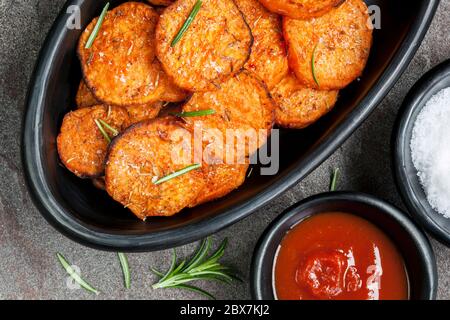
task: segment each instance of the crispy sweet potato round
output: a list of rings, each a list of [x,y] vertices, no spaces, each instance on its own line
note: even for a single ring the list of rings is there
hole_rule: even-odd
[[[155,103],[148,105],[138,105],[126,107],[127,112],[128,111],[130,118],[130,124],[134,124],[143,121],[153,119],[157,117],[162,107],[162,102],[155,102]]]
[[[188,98],[190,94],[188,91],[184,90],[179,87],[163,72],[161,76],[161,80],[164,88],[164,91],[161,96],[159,100],[165,102],[180,102],[187,99]]]
[[[309,87],[327,90],[343,88],[361,75],[369,56],[372,40],[372,30],[369,24],[368,8],[362,0],[348,0],[336,9],[319,18],[307,21],[288,18],[283,18],[283,31],[288,44],[288,58],[290,67],[300,81]],[[313,64],[318,85],[314,79]]]
[[[134,105],[125,107],[129,115],[130,118],[129,125],[146,120],[152,119],[157,117],[162,107],[162,102],[156,102],[146,105]],[[79,108],[85,108],[90,107],[94,105],[99,105],[98,101],[92,94],[84,83],[84,81],[82,81],[79,88],[76,99],[78,109]],[[177,94],[176,92],[173,94]]]
[[[162,71],[161,66],[155,55],[155,45],[154,34],[159,15],[147,4],[132,2],[125,2],[107,13],[99,32],[91,48],[86,50],[85,46],[99,18],[94,19],[82,34],[79,42],[78,51],[86,83],[96,98],[104,103],[123,106],[151,103],[159,99],[164,91],[163,86],[159,84]]]
[[[194,207],[223,197],[241,186],[245,181],[249,165],[247,164],[236,165],[222,164],[218,164],[214,165],[209,165],[204,167],[204,174],[206,181],[206,185],[205,187],[190,207]]]
[[[281,29],[281,20],[279,16],[266,10],[257,0],[235,0],[236,4],[243,14],[246,21],[251,29],[254,41],[250,58],[244,67],[258,75],[268,88],[271,89],[280,82],[283,77],[288,73],[288,65],[286,48]]]
[[[89,89],[83,80],[81,80],[80,83],[77,93],[76,98],[76,104],[78,108],[83,108],[90,107],[92,106],[101,104],[95,97]]]
[[[159,118],[136,124],[128,129],[112,143],[107,159],[105,180],[107,191],[111,197],[128,208],[138,217],[143,220],[151,216],[171,216],[177,213],[190,204],[196,199],[205,185],[204,175],[201,169],[194,170],[157,185],[155,182],[192,164],[192,133],[184,127],[183,123],[172,118]]]
[[[273,12],[295,19],[309,19],[321,16],[342,4],[345,0],[277,0],[259,0],[266,8]]]
[[[205,116],[189,117],[184,120],[193,131],[197,140],[202,148],[202,152],[203,170],[206,181],[206,185],[204,189],[190,206],[193,207],[217,199],[226,195],[240,186],[245,180],[246,174],[248,167],[248,160],[244,153],[240,159],[236,151],[236,145],[234,140],[231,146],[234,150],[230,153],[230,146],[226,146],[226,134],[227,124],[219,114]]]
[[[158,6],[168,6],[174,2],[176,0],[148,0],[146,1],[153,5]]]
[[[212,0],[204,1],[197,15],[186,32],[182,36],[179,42],[172,47],[172,42],[194,7],[196,0],[178,0],[162,12],[156,28],[157,55],[169,77],[180,87],[190,91],[208,91],[217,89],[221,83],[237,73],[244,66],[250,55],[252,43],[252,37],[251,32],[241,13],[232,0]]]
[[[183,107],[183,112],[195,111],[209,109],[215,110],[217,116],[221,117],[225,125],[226,129],[234,130],[234,134],[238,141],[244,142],[246,145],[239,144],[236,148],[245,148],[247,155],[253,154],[256,150],[264,144],[273,126],[274,120],[274,103],[263,83],[249,71],[243,71],[222,84],[220,89],[210,92],[195,93],[191,98]],[[247,144],[250,140],[255,141],[257,144]]]
[[[84,108],[68,113],[64,118],[60,133],[57,138],[57,146],[59,155],[62,162],[66,168],[81,178],[89,178],[98,177],[102,175],[104,171],[104,162],[108,147],[108,143],[94,121],[100,119],[119,132],[125,129],[129,124],[129,117],[127,111],[120,107],[94,106],[88,108]],[[109,130],[105,128],[106,133],[112,138],[113,136]]]
[[[308,126],[315,122],[321,117],[331,110],[335,104],[338,96],[338,91],[334,90],[319,90],[308,88],[303,85],[297,80],[293,74],[290,74],[280,82],[272,91],[272,96],[277,106],[275,110],[275,122],[280,126],[288,128],[300,129]]]

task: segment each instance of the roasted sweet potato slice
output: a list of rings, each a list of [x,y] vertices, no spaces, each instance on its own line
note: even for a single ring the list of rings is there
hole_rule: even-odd
[[[197,206],[223,197],[240,187],[245,181],[249,165],[247,164],[237,164],[233,165],[225,164],[215,164],[211,165],[205,166],[203,170],[206,181],[206,186],[195,200],[191,207]]]
[[[111,197],[129,209],[138,217],[143,220],[151,216],[172,216],[191,204],[198,196],[205,185],[204,175],[202,169],[197,169],[178,176],[158,185],[159,180],[177,172],[193,164],[192,133],[184,127],[183,123],[172,118],[159,118],[136,124],[128,129],[112,143],[107,159],[106,172],[105,178],[107,191]]]
[[[339,89],[343,88],[360,76],[364,69],[369,56],[372,40],[372,29],[369,22],[368,8],[362,0],[347,0],[343,5],[319,18],[308,20],[296,20],[289,18],[283,18],[283,31],[288,44],[288,55],[289,65],[299,80],[308,87],[326,90]]]
[[[162,103],[160,102],[155,102],[155,103],[148,105],[139,105],[126,107],[127,112],[128,111],[130,118],[130,124],[134,124],[143,121],[153,119],[157,117],[162,107]]]
[[[76,110],[67,114],[64,118],[57,140],[58,153],[62,162],[66,168],[81,178],[91,178],[103,175],[104,169],[104,163],[109,143],[94,120],[101,120],[108,125],[119,132],[125,129],[129,124],[129,117],[127,111],[120,107],[110,107],[101,105]],[[110,138],[113,138],[113,132],[103,126],[104,129]]]
[[[126,2],[108,12],[97,36],[90,49],[84,48],[97,22],[97,18],[93,20],[82,34],[79,42],[78,51],[86,84],[97,99],[106,104],[125,106],[140,104],[148,104],[158,100],[164,91],[164,86],[159,84],[162,71],[161,66],[155,54],[155,29],[159,16],[153,8],[146,4],[134,2]]]
[[[243,14],[246,21],[251,29],[254,40],[250,57],[248,61],[245,65],[246,69],[251,71],[258,75],[267,87],[271,89],[280,82],[283,77],[288,73],[288,65],[286,48],[281,29],[281,20],[279,16],[266,10],[257,0],[235,0],[236,4]]]
[[[77,93],[76,98],[76,103],[78,108],[83,108],[101,104],[95,97],[89,89],[83,80],[80,83]]]
[[[180,88],[163,72],[161,76],[162,76],[164,91],[161,96],[159,100],[163,102],[172,102],[172,103],[184,101],[185,100],[190,96],[190,92]]]
[[[211,92],[195,93],[187,103],[183,106],[183,110],[187,112],[209,109],[215,110],[217,116],[221,117],[229,134],[233,129],[238,144],[237,149],[245,148],[247,155],[252,154],[265,143],[274,122],[274,103],[269,94],[266,88],[258,78],[248,71],[243,71],[221,85],[220,89]],[[257,143],[246,144],[250,141],[254,141]],[[234,148],[234,144],[228,143],[228,144]]]
[[[197,140],[196,146],[200,146],[203,164],[203,170],[206,181],[206,185],[204,189],[190,206],[191,207],[223,197],[240,186],[245,180],[245,175],[248,168],[248,160],[244,153],[240,158],[236,149],[237,145],[233,139],[228,147],[226,134],[227,124],[219,114],[210,115],[194,117],[188,117],[184,119],[186,123],[193,131]],[[229,152],[231,147],[234,152]]]
[[[146,1],[153,5],[158,6],[168,6],[174,2],[176,0],[148,0]]]
[[[208,91],[217,89],[222,83],[235,74],[244,66],[250,55],[252,43],[252,37],[251,32],[241,13],[232,0],[213,0],[203,1],[202,5],[190,26],[177,43],[173,45],[174,40],[196,4],[196,0],[178,0],[166,9],[161,15],[156,29],[157,55],[169,77],[180,87],[190,91]]]
[[[306,87],[297,80],[293,74],[290,74],[280,82],[272,91],[272,96],[277,106],[275,110],[275,121],[279,126],[288,128],[299,129],[309,126],[331,110],[335,104],[338,96],[338,91],[334,90],[317,90]]]
[[[342,4],[346,0],[259,0],[266,8],[273,12],[295,19],[309,19],[321,16]]]

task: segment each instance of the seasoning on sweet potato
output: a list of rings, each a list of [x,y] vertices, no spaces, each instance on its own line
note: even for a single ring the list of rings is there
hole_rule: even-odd
[[[342,4],[346,0],[288,0],[290,1],[282,0],[259,0],[266,8],[273,12],[295,19],[303,19],[305,20],[322,16],[323,15]]]
[[[179,212],[195,200],[205,185],[204,175],[201,168],[187,172],[165,182],[158,184],[160,180],[193,165],[192,148],[192,133],[183,126],[183,122],[172,118],[159,118],[136,124],[125,131],[111,145],[107,159],[105,179],[107,191],[111,197],[129,209],[138,217],[143,220],[151,216],[171,216]]]
[[[83,108],[101,104],[95,97],[89,89],[83,80],[81,80],[80,83],[77,93],[76,98],[76,104],[78,108]]]
[[[256,0],[235,0],[236,4],[243,14],[246,21],[251,29],[254,40],[250,57],[248,61],[245,65],[245,68],[255,73],[264,83],[270,89],[280,82],[283,77],[288,73],[288,65],[286,47],[283,37],[281,27],[281,20],[278,15],[270,12],[266,9]]]
[[[205,187],[190,207],[194,207],[224,197],[242,185],[245,181],[249,165],[247,164],[237,164],[233,165],[227,164],[212,164],[204,167],[204,173],[206,181]]]
[[[86,49],[86,44],[97,22],[97,18],[93,20],[82,34],[79,42],[78,53],[80,58],[85,81],[90,90],[99,101],[106,104],[125,106],[151,103],[158,100],[164,91],[160,81],[162,70],[155,53],[155,29],[159,16],[153,8],[146,4],[134,2],[126,2],[108,12],[91,47]]]
[[[290,74],[280,82],[271,92],[276,105],[275,114],[275,121],[279,126],[288,128],[299,129],[309,126],[331,110],[335,104],[338,96],[338,91],[334,90],[317,90],[306,87],[297,80],[293,74]]]
[[[211,92],[195,93],[191,98],[183,107],[183,111],[194,111],[208,109],[213,109],[225,124],[225,128],[235,130],[236,136],[240,140],[245,142],[249,136],[257,139],[256,144],[244,145],[240,144],[238,148],[246,148],[246,155],[252,154],[265,143],[274,122],[274,103],[263,83],[249,71],[243,71],[221,85],[220,89]]]
[[[147,0],[147,3],[148,1],[151,5],[160,6],[168,6],[174,2],[176,1],[174,0]]]
[[[153,119],[157,117],[162,107],[162,103],[160,102],[156,102],[148,105],[138,105],[126,107],[126,109],[130,117],[130,124],[134,124],[143,121]]]
[[[165,71],[174,82],[180,87],[190,91],[208,91],[217,89],[225,81],[241,70],[250,56],[252,41],[251,31],[240,12],[232,0],[213,0],[203,1],[197,13],[189,26],[175,44],[174,41],[193,10],[194,6],[199,3],[195,0],[178,0],[162,12],[156,28],[157,55],[162,64]]]
[[[283,18],[283,30],[288,46],[288,56],[289,64],[300,82],[311,88],[319,88],[324,90],[339,89],[343,88],[360,76],[367,62],[372,42],[372,30],[369,24],[368,8],[362,0],[348,0],[338,8],[318,18],[310,20],[296,20],[289,18]]]
[[[111,107],[100,105],[91,107],[79,109],[68,113],[64,118],[57,140],[57,146],[59,155],[62,162],[66,168],[81,178],[93,178],[103,175],[104,169],[104,162],[109,143],[104,134],[107,133],[110,140],[114,137],[114,133],[109,129],[103,126],[104,133],[102,133],[97,123],[101,121],[109,126],[115,131],[120,132],[129,126],[129,117],[127,111],[120,107]]]

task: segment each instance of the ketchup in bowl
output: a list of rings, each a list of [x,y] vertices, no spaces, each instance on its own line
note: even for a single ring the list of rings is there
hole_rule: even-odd
[[[408,280],[403,258],[389,238],[373,224],[362,218],[347,213],[321,213],[313,216],[301,222],[288,232],[281,243],[275,264],[274,273],[274,285],[276,298],[283,300],[408,300]]]

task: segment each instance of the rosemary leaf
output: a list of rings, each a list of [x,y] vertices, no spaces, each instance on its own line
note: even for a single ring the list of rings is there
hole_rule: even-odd
[[[210,299],[215,300],[216,298],[212,295],[206,291],[197,287],[188,285],[178,285],[173,287],[174,288],[176,288],[191,291],[205,296]]]
[[[172,258],[171,265],[165,275],[162,273],[152,268],[151,271],[162,278],[152,286],[154,289],[175,288],[190,290],[199,293],[208,297],[214,299],[212,295],[202,289],[188,285],[188,283],[201,280],[210,281],[219,281],[223,283],[229,284],[234,280],[240,280],[231,273],[229,268],[220,264],[218,261],[223,255],[228,241],[225,239],[216,251],[208,257],[208,253],[211,246],[211,239],[209,238],[203,240],[199,248],[194,254],[192,258],[188,260],[184,260],[177,265],[175,249]]]
[[[314,80],[318,87],[320,87],[320,84],[318,80],[316,75],[315,64],[315,60],[316,53],[319,43],[317,43],[314,48],[312,55],[311,63],[312,75]]]
[[[189,266],[185,268],[184,272],[188,272],[200,264],[201,262],[207,254],[211,245],[211,240],[209,237],[206,239],[204,239],[202,243],[200,248],[195,255],[189,262]]]
[[[101,119],[98,119],[98,120],[102,125],[103,127],[107,129],[115,136],[117,136],[119,133],[119,131],[110,126],[110,125]]]
[[[102,125],[99,121],[100,120],[95,119],[94,121],[101,133],[104,137],[107,142],[110,143],[111,143],[111,139],[107,133],[106,132]]]
[[[59,253],[57,253],[57,257],[60,263],[63,267],[70,277],[72,277],[75,281],[77,283],[83,288],[89,292],[93,293],[97,295],[99,294],[99,291],[93,287],[91,285],[81,278],[81,276],[75,272],[75,271],[71,266],[69,262],[64,258],[64,256]]]
[[[201,116],[212,115],[216,113],[215,110],[211,109],[208,109],[204,110],[194,111],[188,112],[176,113],[172,114],[177,117],[183,118],[190,117],[196,117]]]
[[[330,186],[330,190],[331,192],[336,191],[337,183],[339,178],[340,172],[339,168],[335,168],[337,169],[334,169],[332,174]]]
[[[108,2],[103,9],[101,14],[94,28],[89,37],[87,43],[86,41],[85,49],[90,49],[94,42],[96,38],[103,23],[105,17],[109,8],[110,4],[109,2]]]
[[[123,253],[118,253],[118,257],[120,262],[123,274],[124,280],[124,285],[126,289],[130,289],[131,285],[131,277],[128,260],[126,255]]]
[[[158,185],[168,181],[185,174],[189,172],[200,168],[201,166],[201,164],[194,164],[171,174],[154,182],[155,185]]]
[[[158,276],[162,278],[163,276],[164,278],[164,274],[157,270],[152,267],[150,269],[151,272]]]
[[[188,17],[174,38],[171,44],[171,47],[173,47],[178,43],[190,26],[194,18],[195,18],[199,11],[202,5],[202,0],[197,0],[197,1],[194,6]]]

